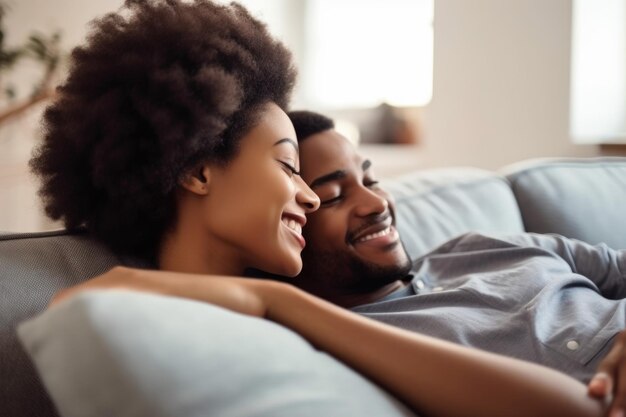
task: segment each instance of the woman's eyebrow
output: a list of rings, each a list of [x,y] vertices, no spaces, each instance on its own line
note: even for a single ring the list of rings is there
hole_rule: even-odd
[[[297,151],[299,151],[299,148],[297,143],[295,140],[288,138],[284,138],[279,140],[272,146],[276,146],[279,145],[283,143],[288,143],[292,145],[295,149]]]

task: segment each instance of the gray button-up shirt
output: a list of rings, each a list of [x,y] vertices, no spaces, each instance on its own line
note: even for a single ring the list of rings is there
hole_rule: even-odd
[[[374,303],[355,307],[353,311],[395,326],[469,346],[542,364],[564,372],[583,382],[588,381],[611,346],[611,339],[626,326],[626,250],[615,251],[602,244],[595,246],[554,235],[528,234],[498,238],[475,234],[467,234],[448,242],[415,262],[413,278],[410,285]]]

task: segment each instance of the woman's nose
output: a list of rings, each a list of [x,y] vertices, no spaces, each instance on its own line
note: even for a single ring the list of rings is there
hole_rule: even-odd
[[[306,213],[314,212],[319,208],[320,204],[320,199],[313,191],[304,181],[301,177],[297,177],[296,183],[298,190],[296,196],[296,200],[298,204],[304,207]]]

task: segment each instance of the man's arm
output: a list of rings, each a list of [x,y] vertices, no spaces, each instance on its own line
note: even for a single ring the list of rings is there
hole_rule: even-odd
[[[549,250],[565,260],[575,273],[585,276],[597,285],[602,295],[607,298],[614,299],[626,298],[626,250],[619,250],[611,249],[605,244],[592,245],[582,241],[567,238],[559,235],[545,234],[534,234],[530,233],[513,237],[512,242],[519,245],[534,246]]]
[[[621,299],[626,298],[626,250],[615,250],[610,248],[605,244],[591,245],[587,243],[558,235],[542,234],[526,234],[511,238],[515,244],[540,247],[551,251],[566,261],[574,272],[586,277],[595,283],[603,296],[613,299]],[[599,366],[596,374],[590,381],[587,387],[589,394],[597,398],[612,400],[609,417],[623,417],[626,409],[626,329],[616,336],[612,349],[602,361]]]
[[[399,329],[362,317],[315,297],[289,285],[277,282],[228,277],[212,277],[156,271],[135,270],[116,268],[102,276],[61,293],[54,302],[84,290],[104,288],[122,288],[173,295],[212,303],[241,313],[265,317],[296,331],[319,348],[328,352],[378,383],[416,410],[430,416],[530,416],[602,416],[603,410],[602,403],[589,397],[584,386],[569,376],[544,367],[464,347]]]

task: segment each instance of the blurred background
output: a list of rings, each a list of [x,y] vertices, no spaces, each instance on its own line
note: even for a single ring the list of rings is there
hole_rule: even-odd
[[[524,159],[538,157],[626,155],[626,0],[242,0],[293,51],[300,73],[292,108],[321,111],[336,118],[339,130],[360,146],[362,152],[373,160],[378,177],[391,177],[417,169],[459,165],[495,169]],[[64,79],[69,51],[83,41],[93,18],[121,7],[123,0],[2,0],[0,51],[0,231],[34,231],[58,228],[44,217],[37,200],[35,181],[28,174],[27,164],[32,148],[41,138],[39,120],[56,84]]]

